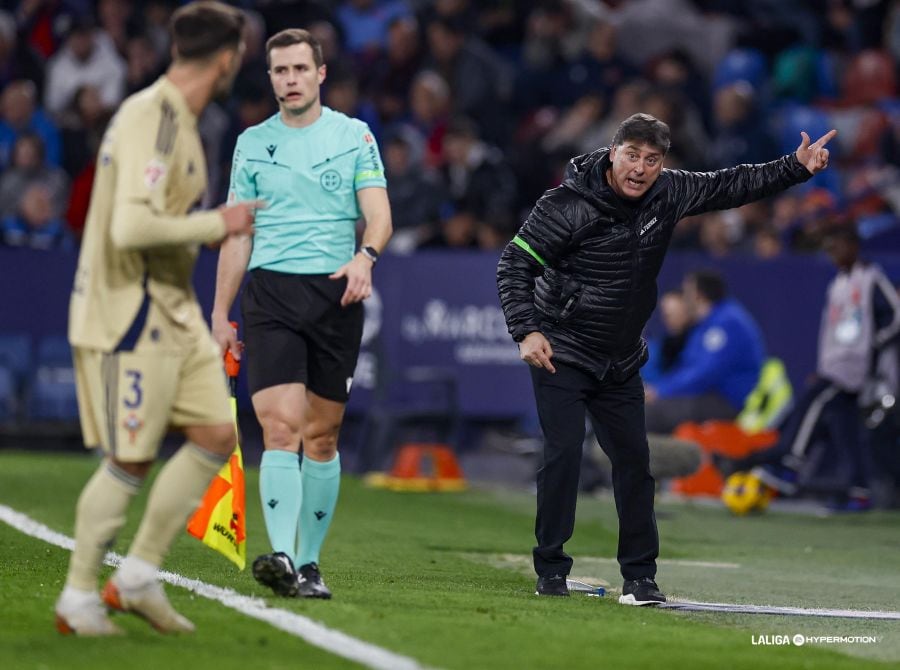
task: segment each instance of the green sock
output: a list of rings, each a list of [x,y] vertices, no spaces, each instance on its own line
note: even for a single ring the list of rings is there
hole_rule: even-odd
[[[307,457],[303,459],[301,470],[302,490],[302,505],[300,511],[298,531],[298,547],[295,563],[297,567],[310,563],[318,563],[320,550],[331,523],[339,493],[341,468],[338,454],[329,462],[317,462]]]
[[[289,556],[293,555],[296,539],[301,502],[301,481],[298,454],[282,450],[266,450],[262,457],[260,469],[260,492],[264,518],[269,539],[274,552],[282,552]]]

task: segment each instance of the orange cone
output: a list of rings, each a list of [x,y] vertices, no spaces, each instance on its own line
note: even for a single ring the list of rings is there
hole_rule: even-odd
[[[391,473],[371,473],[364,479],[369,486],[396,491],[425,492],[448,492],[465,490],[467,486],[462,469],[451,447],[444,444],[408,443],[400,446],[397,451]]]

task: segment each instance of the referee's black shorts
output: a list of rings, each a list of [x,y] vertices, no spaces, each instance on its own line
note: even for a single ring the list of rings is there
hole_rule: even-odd
[[[289,383],[303,383],[312,392],[326,399],[346,403],[360,348],[364,321],[364,309],[361,302],[341,307],[340,302],[346,287],[346,279],[332,280],[326,275],[296,275],[254,268],[244,290],[241,303],[244,331],[246,369],[250,394],[272,386]]]

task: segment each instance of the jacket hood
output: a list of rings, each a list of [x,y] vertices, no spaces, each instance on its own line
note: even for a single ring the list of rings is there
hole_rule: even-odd
[[[562,185],[574,191],[596,206],[606,207],[605,199],[609,197],[604,191],[612,192],[603,175],[611,165],[609,156],[610,150],[607,146],[593,152],[573,157],[568,163]]]

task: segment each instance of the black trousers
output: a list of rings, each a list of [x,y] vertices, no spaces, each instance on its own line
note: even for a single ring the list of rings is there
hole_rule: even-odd
[[[828,380],[818,379],[800,397],[780,427],[779,441],[771,448],[751,455],[737,462],[736,467],[743,470],[758,465],[779,463],[797,470],[801,470],[809,448],[818,439],[827,439],[834,447],[845,455],[846,463],[850,470],[847,474],[848,487],[868,492],[872,470],[869,439],[864,433],[858,403],[858,394],[844,391]]]
[[[537,545],[532,552],[536,574],[544,577],[569,574],[573,561],[563,550],[563,546],[573,535],[586,414],[590,417],[600,444],[610,459],[612,466],[612,480],[619,523],[618,559],[623,577],[627,580],[655,576],[659,542],[654,511],[655,482],[649,471],[649,451],[645,426],[643,385],[639,373],[621,383],[608,379],[602,381],[575,367],[554,361],[555,375],[543,369],[531,368],[538,413],[544,437],[543,457],[537,475],[537,513],[535,529]]]

